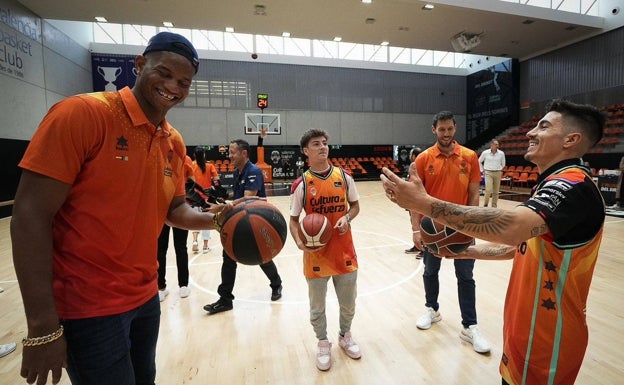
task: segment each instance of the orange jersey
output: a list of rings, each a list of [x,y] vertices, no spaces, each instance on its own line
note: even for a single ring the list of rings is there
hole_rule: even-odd
[[[352,178],[341,169],[332,166],[330,171],[326,176],[322,176],[309,170],[305,172],[299,185],[295,187],[295,191],[292,200],[302,198],[300,203],[291,202],[291,216],[299,216],[301,211],[293,212],[293,207],[302,208],[307,213],[315,212],[327,217],[331,227],[335,226],[336,222],[349,211],[348,201],[354,202],[360,199],[356,191],[349,191],[347,178]],[[338,229],[333,229],[333,234],[330,240],[325,246],[314,252],[304,252],[304,275],[308,278],[317,278],[345,274],[357,270],[358,266],[356,252],[353,244],[351,228],[344,234],[340,234]]]
[[[427,192],[432,196],[448,202],[465,205],[468,204],[468,187],[470,183],[480,183],[481,176],[478,158],[475,152],[455,142],[454,152],[448,157],[440,151],[437,145],[432,146],[418,155],[415,161],[417,167],[418,175],[422,181]]]
[[[67,198],[53,219],[53,286],[57,309],[61,318],[74,319],[118,314],[140,306],[157,293],[157,241],[173,196],[184,196],[184,159],[186,152],[181,135],[164,120],[159,130],[147,119],[130,89],[126,87],[118,92],[100,92],[69,97],[53,106],[40,124],[19,166],[71,185]]]
[[[213,163],[207,161],[205,165],[206,167],[206,172],[202,172],[201,168],[197,165],[196,161],[193,161],[193,173],[195,178],[195,182],[200,185],[203,189],[207,189],[213,186],[213,179],[218,179],[219,176]]]
[[[604,208],[600,194],[589,176],[576,167],[557,170],[548,174],[538,186],[534,195],[522,205],[532,209],[544,218],[549,227],[549,233],[531,239],[519,245],[514,260],[507,293],[504,313],[503,354],[500,366],[501,375],[510,384],[573,384],[581,366],[588,341],[588,333],[585,314],[588,293],[601,241],[604,218]]]

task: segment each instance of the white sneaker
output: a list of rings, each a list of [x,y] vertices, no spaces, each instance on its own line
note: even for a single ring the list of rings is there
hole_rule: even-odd
[[[416,325],[419,329],[426,330],[430,328],[432,323],[438,322],[442,319],[441,315],[439,311],[435,311],[432,307],[426,307],[426,312],[422,316],[417,319]]]
[[[479,353],[486,353],[490,351],[491,347],[489,343],[480,333],[478,326],[476,325],[471,325],[467,328],[463,328],[460,333],[460,338],[472,344],[475,351]]]
[[[181,298],[185,298],[189,296],[190,294],[190,288],[186,286],[181,286],[179,290],[179,295]]]
[[[163,289],[158,291],[159,297],[160,302],[163,302],[168,295],[169,293],[168,289]]]
[[[204,254],[208,253],[211,249],[210,248],[206,246],[207,247],[203,247],[203,252]]]
[[[326,371],[330,369],[331,365],[331,348],[332,344],[327,340],[320,340],[318,343],[318,351],[316,361],[316,365],[319,370]]]
[[[3,357],[7,355],[16,350],[16,343],[12,342],[13,343],[4,344],[0,345],[0,357]]]
[[[352,337],[351,332],[346,332],[344,337],[339,335],[339,345],[351,359],[359,359],[361,356],[361,352],[359,347]]]
[[[193,241],[192,244],[192,251],[196,253],[199,251],[198,241]]]

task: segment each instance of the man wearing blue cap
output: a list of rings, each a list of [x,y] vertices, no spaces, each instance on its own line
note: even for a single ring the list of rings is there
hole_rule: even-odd
[[[142,55],[136,56],[135,65],[138,75],[135,87],[112,92],[101,92],[71,96],[54,105],[43,119],[19,165],[22,169],[22,177],[16,194],[11,227],[13,258],[26,314],[28,334],[23,340],[23,357],[20,375],[30,383],[45,384],[50,371],[53,383],[59,383],[64,366],[73,384],[99,385],[155,384],[155,356],[160,316],[157,282],[157,238],[165,220],[172,226],[188,229],[213,229],[230,205],[218,205],[206,213],[200,213],[185,204],[184,174],[185,146],[181,136],[164,118],[168,110],[186,99],[199,63],[197,52],[187,38],[165,31],[153,37]]]

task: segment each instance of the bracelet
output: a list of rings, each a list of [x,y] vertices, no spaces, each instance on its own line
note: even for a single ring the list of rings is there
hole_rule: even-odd
[[[64,329],[63,325],[60,325],[59,329],[54,332],[44,336],[38,337],[31,337],[33,338],[23,337],[22,342],[23,346],[28,347],[44,345],[54,341],[60,338],[63,334]]]
[[[413,231],[413,233],[420,233],[420,230],[415,230],[417,231]]]
[[[221,226],[219,222],[220,216],[222,211],[220,211],[216,213],[213,218],[213,223],[216,231],[219,232],[221,231]]]
[[[348,223],[352,222],[351,221],[350,215],[347,213],[345,216]]]

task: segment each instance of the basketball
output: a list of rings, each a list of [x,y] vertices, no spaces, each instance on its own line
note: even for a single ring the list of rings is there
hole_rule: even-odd
[[[453,255],[460,254],[473,244],[474,238],[459,232],[449,227],[440,224],[434,221],[430,217],[423,216],[420,223],[420,232],[423,243],[430,253],[441,255]]]
[[[307,247],[312,248],[316,248],[324,246],[330,239],[333,233],[333,229],[326,216],[316,213],[310,213],[302,218],[299,224],[299,228],[298,228],[300,237]]]
[[[234,261],[247,265],[257,265],[269,262],[282,250],[287,236],[287,224],[279,209],[269,202],[262,200],[247,200],[236,205],[225,215],[220,234],[221,242],[226,253]]]

